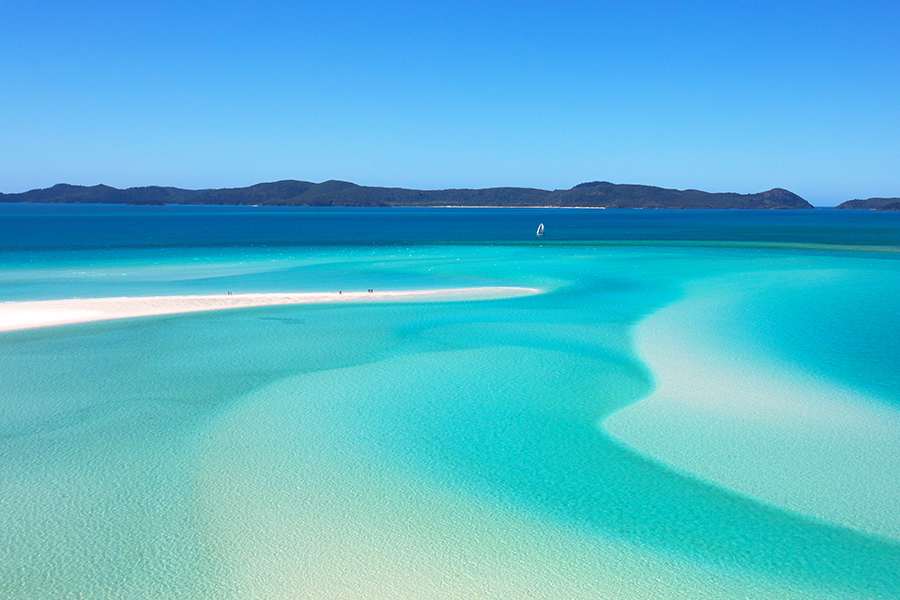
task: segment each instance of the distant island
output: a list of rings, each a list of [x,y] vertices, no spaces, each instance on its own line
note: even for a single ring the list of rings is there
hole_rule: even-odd
[[[858,199],[846,201],[836,207],[836,209],[849,209],[868,210],[891,211],[900,211],[900,198],[870,198],[866,199]]]
[[[86,187],[66,184],[20,193],[0,194],[0,202],[63,203],[104,203],[143,205],[236,205],[334,207],[559,207],[670,209],[813,209],[811,204],[792,192],[778,188],[754,194],[712,193],[696,190],[676,190],[643,185],[614,184],[607,182],[583,183],[567,190],[547,190],[511,187],[475,189],[419,190],[399,188],[369,187],[341,181],[328,181],[321,183],[286,180],[238,188],[192,190],[155,186],[120,189],[104,185]]]

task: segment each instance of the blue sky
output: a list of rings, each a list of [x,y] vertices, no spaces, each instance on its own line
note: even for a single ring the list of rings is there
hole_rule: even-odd
[[[289,178],[316,181],[342,179],[362,184],[424,188],[526,186],[555,189],[595,180],[746,193],[783,186],[822,206],[855,197],[900,196],[900,2],[426,2],[155,2],[132,6],[121,2],[3,1],[0,8],[0,191],[17,192],[61,182],[129,186],[158,184],[192,188],[238,186]]]

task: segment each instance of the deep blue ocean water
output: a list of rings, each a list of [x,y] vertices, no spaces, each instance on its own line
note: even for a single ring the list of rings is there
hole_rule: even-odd
[[[891,212],[818,210],[808,211],[655,211],[651,210],[392,208],[317,208],[177,206],[151,207],[111,205],[9,204],[0,205],[3,250],[49,250],[193,247],[202,248],[411,244],[506,243],[534,242],[525,236],[542,221],[548,229],[544,242],[694,241],[795,243],[843,245],[900,246],[900,215]]]
[[[900,542],[773,506],[663,465],[606,436],[597,423],[654,391],[654,373],[635,351],[634,330],[645,318],[714,282],[724,304],[740,296],[743,310],[722,320],[721,335],[745,353],[855,391],[886,411],[900,406],[900,370],[893,358],[900,336],[900,214],[859,211],[651,211],[527,209],[299,209],[252,207],[151,207],[0,204],[0,301],[205,293],[415,289],[507,285],[541,288],[544,294],[513,299],[463,302],[285,306],[134,319],[0,333],[0,598],[232,597],[501,597],[900,598]],[[848,493],[847,503],[879,502]],[[546,236],[533,235],[542,221]]]

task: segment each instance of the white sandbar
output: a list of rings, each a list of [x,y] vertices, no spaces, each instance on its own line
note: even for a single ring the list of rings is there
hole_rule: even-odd
[[[539,289],[519,287],[475,287],[445,289],[359,292],[265,293],[174,296],[100,298],[13,302],[0,303],[0,332],[106,320],[265,306],[320,303],[377,302],[422,302],[480,300],[520,297],[540,293]]]
[[[656,390],[647,398],[610,416],[601,426],[615,438],[646,455],[682,471],[762,501],[808,516],[873,534],[900,539],[900,445],[900,412],[863,394],[759,356],[741,355],[739,340],[720,330],[723,311],[740,310],[740,306],[727,304],[721,292],[700,293],[651,315],[638,327],[636,339],[639,354],[651,368],[658,384]]]

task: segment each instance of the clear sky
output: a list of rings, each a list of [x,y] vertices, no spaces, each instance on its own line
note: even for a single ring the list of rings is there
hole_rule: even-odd
[[[595,180],[721,191],[753,192],[784,186],[818,205],[832,205],[851,197],[900,196],[900,2],[264,2],[160,2],[5,0],[0,5],[0,192],[17,192],[61,182],[122,187],[157,184],[191,188],[244,186],[263,181],[341,179],[363,184],[422,188],[524,186],[555,189]]]

